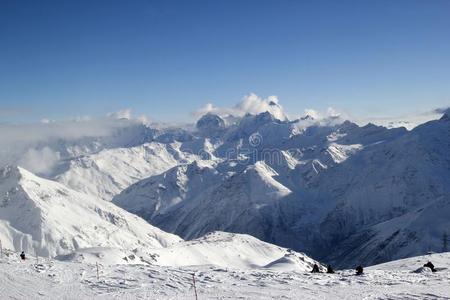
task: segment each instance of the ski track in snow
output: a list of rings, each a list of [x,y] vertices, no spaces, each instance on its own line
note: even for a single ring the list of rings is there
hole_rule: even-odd
[[[23,262],[16,255],[0,259],[0,299],[195,299],[191,275],[195,273],[197,291],[199,299],[380,299],[450,299],[450,271],[446,269],[435,273],[428,272],[414,273],[413,269],[429,258],[427,256],[419,260],[414,258],[368,268],[363,276],[355,276],[353,270],[338,271],[337,274],[312,274],[304,272],[279,272],[260,269],[228,269],[211,266],[187,267],[180,268],[145,265],[99,265],[99,281],[96,276],[96,264],[87,264],[44,260],[37,264],[32,258]],[[448,266],[450,260],[450,252],[444,255],[436,254],[429,259]],[[409,269],[398,269],[407,265]]]

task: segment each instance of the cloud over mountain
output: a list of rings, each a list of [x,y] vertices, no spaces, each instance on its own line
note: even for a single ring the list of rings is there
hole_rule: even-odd
[[[248,113],[251,114],[258,114],[264,112],[268,112],[272,113],[275,117],[281,120],[287,119],[287,115],[285,113],[283,108],[279,103],[278,97],[273,95],[266,98],[263,98],[253,93],[251,93],[243,97],[240,102],[233,106],[229,108],[217,107],[210,103],[206,104],[205,106],[194,112],[194,116],[199,117],[207,113],[212,113],[220,115],[224,115],[243,116]]]
[[[60,153],[54,149],[48,147],[47,145],[98,137],[106,137],[110,136],[119,130],[125,128],[142,123],[140,120],[131,118],[131,112],[125,111],[105,117],[95,118],[85,117],[67,121],[51,121],[46,119],[38,123],[13,124],[5,123],[0,125],[0,167],[9,164],[21,163],[24,166],[28,167],[31,171],[39,173],[52,167],[54,162],[60,159]]]

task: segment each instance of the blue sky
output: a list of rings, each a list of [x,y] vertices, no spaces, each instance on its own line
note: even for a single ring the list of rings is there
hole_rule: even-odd
[[[305,108],[325,109],[331,106],[354,115],[367,116],[399,115],[427,110],[450,105],[450,0],[419,1],[266,1],[234,0],[212,1],[90,1],[0,0],[0,121],[9,122],[36,121],[43,118],[62,119],[85,115],[96,116],[126,108],[148,115],[153,119],[183,121],[189,118],[189,113],[210,102],[221,107],[232,106],[245,95],[253,92],[263,97],[276,94],[287,111],[292,114],[301,114]]]

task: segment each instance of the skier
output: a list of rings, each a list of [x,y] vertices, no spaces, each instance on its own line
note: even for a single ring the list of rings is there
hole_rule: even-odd
[[[20,255],[20,258],[23,260],[27,259],[26,258],[24,251],[22,251]]]
[[[330,264],[327,266],[327,273],[330,274],[334,274],[335,273],[333,269]]]
[[[312,269],[311,273],[320,273],[320,272],[319,268],[317,264],[314,264]]]
[[[360,264],[355,270],[356,270],[356,275],[362,275],[363,273],[363,268]]]
[[[437,271],[434,266],[429,260],[425,265],[424,263],[424,267],[426,267],[430,268],[432,272],[436,272]]]

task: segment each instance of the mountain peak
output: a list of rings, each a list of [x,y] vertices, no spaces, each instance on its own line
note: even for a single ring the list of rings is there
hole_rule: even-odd
[[[445,110],[443,116],[439,119],[442,120],[450,120],[450,107]]]
[[[341,125],[340,123],[340,128],[347,130],[354,129],[359,127],[358,125],[348,120],[345,120]]]
[[[0,178],[3,179],[9,177],[14,174],[18,174],[19,172],[19,170],[17,166],[10,165],[6,165],[6,166],[0,169]]]
[[[198,130],[203,131],[209,131],[220,130],[224,128],[225,128],[225,121],[219,116],[215,114],[209,113],[208,113],[204,115],[197,121],[196,126]]]
[[[311,121],[315,120],[315,118],[309,114],[306,114],[306,115],[300,118],[300,120],[304,121],[307,120]]]
[[[269,108],[267,112],[271,114],[274,118],[283,121],[287,121],[289,120],[283,109],[278,103],[271,101],[269,104]]]
[[[273,101],[270,101],[269,104],[269,106],[273,106],[280,107],[280,106],[277,102]]]
[[[14,165],[8,165],[0,169],[0,184],[3,182],[13,180],[17,183],[23,176],[27,176],[29,172],[21,167]]]

